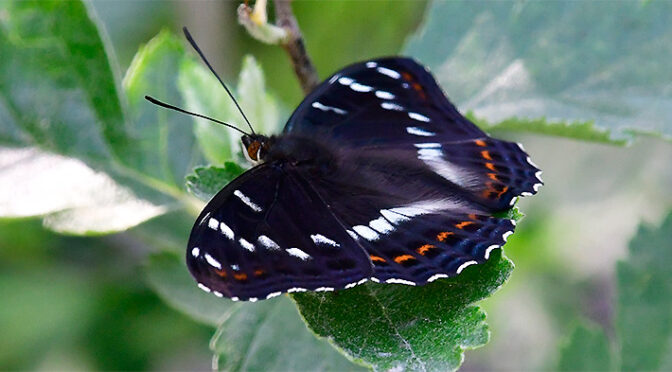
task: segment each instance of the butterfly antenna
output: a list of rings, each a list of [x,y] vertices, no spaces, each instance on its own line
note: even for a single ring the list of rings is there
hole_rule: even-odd
[[[198,117],[220,124],[236,130],[244,135],[248,135],[247,133],[236,127],[232,125],[210,117],[200,114],[188,111],[175,106],[158,100],[150,96],[145,96],[145,99],[154,104],[165,108],[180,112],[186,114]]]
[[[187,39],[191,45],[199,55],[204,62],[213,74],[214,74],[226,91],[247,123],[253,134],[255,134],[253,127],[240,106],[229,89],[211,65],[188,31],[187,27],[183,27],[183,31]]]

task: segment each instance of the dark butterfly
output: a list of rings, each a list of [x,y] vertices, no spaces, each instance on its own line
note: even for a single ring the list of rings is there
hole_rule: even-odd
[[[493,217],[494,213],[510,209],[518,196],[534,195],[542,184],[541,171],[533,164],[521,145],[491,138],[458,112],[446,97],[426,68],[409,58],[391,57],[354,64],[341,70],[322,83],[301,103],[279,135],[245,134],[242,139],[248,157],[258,164],[230,183],[211,200],[197,219],[189,240],[187,255],[188,268],[202,289],[231,299],[252,301],[274,297],[286,292],[329,291],[353,287],[367,281],[419,285],[458,274],[468,266],[486,261],[493,249],[500,248],[514,229],[514,220]]]

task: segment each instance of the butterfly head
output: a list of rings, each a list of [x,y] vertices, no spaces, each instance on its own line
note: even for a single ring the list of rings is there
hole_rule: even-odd
[[[265,158],[269,148],[269,138],[263,135],[257,134],[247,134],[242,137],[242,141],[244,148],[244,153],[246,158],[250,161],[254,163],[261,162]]]

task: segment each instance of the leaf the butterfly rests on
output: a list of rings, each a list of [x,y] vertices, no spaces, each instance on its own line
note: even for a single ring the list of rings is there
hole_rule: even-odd
[[[541,185],[540,172],[520,145],[491,138],[462,116],[448,100],[427,70],[411,59],[394,57],[360,63],[344,68],[318,86],[300,105],[289,120],[282,134],[270,137],[254,134],[242,137],[250,159],[261,163],[230,183],[213,198],[200,215],[191,233],[187,254],[188,268],[204,290],[236,300],[255,300],[273,297],[285,292],[329,291],[352,287],[369,280],[396,284],[419,285],[461,273],[466,267],[486,261],[493,249],[501,248],[515,227],[515,221],[492,216],[513,206],[516,197],[535,194]]]

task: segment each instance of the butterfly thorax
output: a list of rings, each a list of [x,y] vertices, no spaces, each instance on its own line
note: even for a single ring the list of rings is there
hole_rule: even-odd
[[[262,158],[262,161],[267,162],[289,163],[293,165],[319,172],[326,172],[333,168],[334,162],[333,152],[324,144],[307,137],[290,135],[271,136],[267,142],[267,151]]]

